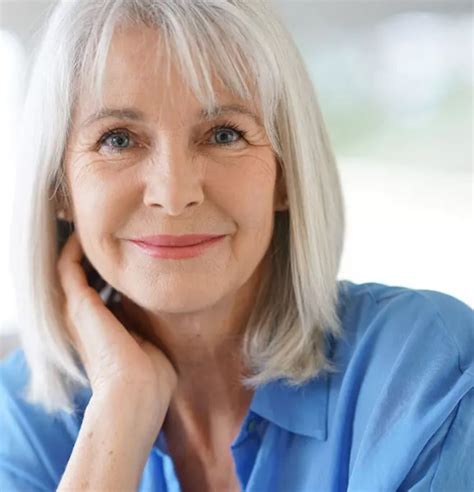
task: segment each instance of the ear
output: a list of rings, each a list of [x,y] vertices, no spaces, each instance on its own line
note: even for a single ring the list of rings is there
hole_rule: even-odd
[[[64,220],[68,222],[73,222],[73,217],[68,205],[67,204],[64,199],[63,199],[56,200],[55,209],[56,217],[59,219]]]
[[[66,192],[64,187],[60,186],[55,196],[55,212],[58,219],[64,220],[68,222],[73,222],[73,216],[70,210],[69,202],[66,196]]]
[[[72,216],[67,210],[61,209],[56,212],[56,217],[59,219],[69,222],[73,222],[73,220]]]

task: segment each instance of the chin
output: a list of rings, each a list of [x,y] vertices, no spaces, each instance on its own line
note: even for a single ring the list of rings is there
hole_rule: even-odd
[[[162,287],[148,291],[141,290],[132,294],[126,294],[134,303],[151,312],[163,312],[175,314],[181,314],[192,313],[205,310],[216,304],[225,296],[226,292],[220,292],[216,287],[209,289],[205,289],[188,283],[184,288],[176,286],[175,288],[166,287]]]

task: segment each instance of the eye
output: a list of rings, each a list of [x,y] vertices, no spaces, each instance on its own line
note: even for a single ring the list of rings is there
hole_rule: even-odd
[[[114,129],[106,132],[101,138],[98,143],[100,148],[104,146],[109,148],[111,152],[118,153],[122,152],[129,149],[129,145],[134,142],[129,131],[124,129]]]
[[[215,145],[222,146],[232,145],[238,142],[245,137],[246,131],[242,130],[236,125],[230,122],[228,122],[222,125],[216,126],[211,129],[212,137],[215,137],[215,141],[210,143]],[[211,142],[213,139],[211,137]]]

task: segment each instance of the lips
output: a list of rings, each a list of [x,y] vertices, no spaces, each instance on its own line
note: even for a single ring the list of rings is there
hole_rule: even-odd
[[[192,235],[184,235],[180,236],[176,235],[160,235],[150,236],[134,239],[132,240],[133,242],[156,247],[160,246],[169,247],[182,247],[196,245],[219,237],[223,237],[222,235],[202,234],[196,234]]]
[[[227,236],[225,235],[221,236],[206,236],[207,240],[189,245],[173,246],[153,245],[149,243],[138,241],[130,241],[140,250],[147,255],[157,258],[170,260],[173,259],[177,260],[180,259],[192,258],[203,254],[209,249],[217,246],[213,245],[221,244]],[[195,237],[192,241],[196,241]]]

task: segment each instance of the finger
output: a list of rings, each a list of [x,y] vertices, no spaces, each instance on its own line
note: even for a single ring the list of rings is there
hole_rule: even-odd
[[[66,297],[66,323],[74,343],[85,363],[89,360],[95,360],[105,355],[110,347],[120,346],[126,331],[123,326],[107,308],[99,294],[88,285],[86,275],[80,261],[83,256],[83,251],[76,231],[70,237],[65,245],[58,263],[58,269],[61,281]]]
[[[57,266],[58,273],[60,280],[61,286],[65,295],[65,303],[63,313],[65,320],[66,327],[71,338],[74,346],[84,360],[84,353],[79,335],[74,325],[71,321],[70,316],[71,311],[77,308],[78,299],[84,297],[84,291],[88,286],[86,277],[82,268],[83,250],[75,230],[67,240],[61,251]]]
[[[83,256],[83,250],[76,231],[74,231],[68,239],[61,252],[57,267],[62,286],[68,302],[77,301],[78,296],[84,293],[89,287],[85,273],[81,263]]]

